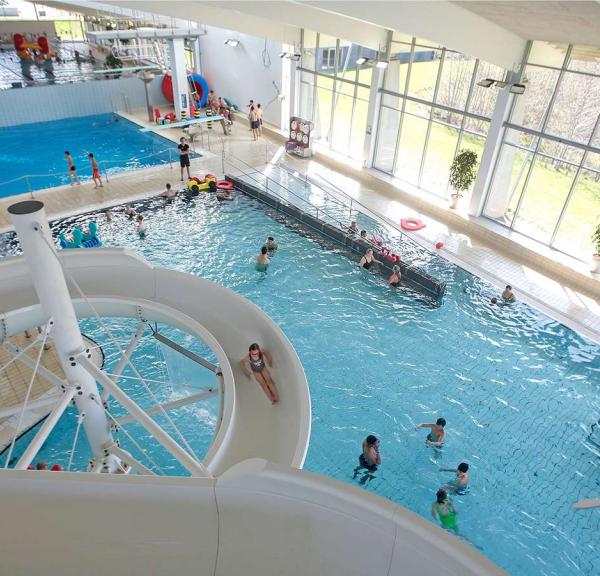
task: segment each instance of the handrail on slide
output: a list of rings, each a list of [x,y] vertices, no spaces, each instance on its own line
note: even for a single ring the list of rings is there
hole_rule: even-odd
[[[252,457],[261,457],[273,462],[295,467],[303,466],[310,436],[311,418],[310,396],[303,368],[293,347],[281,329],[258,307],[238,294],[213,282],[194,275],[156,267],[127,250],[114,248],[99,248],[82,251],[61,251],[58,256],[64,268],[85,294],[85,301],[81,300],[79,291],[71,291],[77,317],[93,316],[96,310],[100,316],[143,318],[148,321],[169,324],[202,340],[211,348],[219,363],[219,374],[224,391],[224,403],[222,423],[204,459],[204,464],[211,474],[218,476],[235,464]],[[0,262],[0,325],[9,336],[46,322],[23,257],[4,258]],[[272,376],[280,392],[280,402],[273,407],[257,383],[248,380],[240,365],[240,359],[248,353],[248,345],[256,341],[271,352],[273,360]]]

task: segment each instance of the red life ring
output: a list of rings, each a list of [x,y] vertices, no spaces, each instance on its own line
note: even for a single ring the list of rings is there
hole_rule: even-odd
[[[224,190],[233,190],[234,186],[233,182],[225,180],[221,180],[223,181],[217,181],[216,185],[217,189]]]
[[[427,226],[419,219],[410,217],[410,218],[401,219],[401,226],[403,230],[412,231],[416,231],[421,229]]]

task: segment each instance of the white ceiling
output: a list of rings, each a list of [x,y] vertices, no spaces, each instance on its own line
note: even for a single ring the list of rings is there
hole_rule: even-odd
[[[458,1],[452,0],[452,3],[472,12],[502,27],[527,40],[543,40],[559,43],[584,44],[600,46],[600,2],[593,0],[579,0],[559,1],[549,0],[533,1],[529,0],[507,1],[485,0],[465,1]]]

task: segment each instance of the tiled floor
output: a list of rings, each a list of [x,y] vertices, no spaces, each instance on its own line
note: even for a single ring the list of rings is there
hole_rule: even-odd
[[[531,251],[488,230],[460,214],[452,213],[442,207],[431,206],[399,190],[395,182],[387,182],[367,171],[348,166],[319,154],[310,161],[283,154],[282,137],[275,133],[266,134],[262,140],[253,142],[245,122],[237,122],[231,136],[223,136],[219,124],[215,125],[208,138],[196,141],[196,147],[201,149],[203,157],[192,160],[192,174],[233,172],[264,168],[267,163],[283,158],[287,166],[316,177],[322,176],[367,207],[394,223],[407,216],[421,217],[428,226],[413,236],[427,249],[435,250],[434,244],[439,241],[444,242],[443,255],[453,262],[501,287],[508,283],[512,285],[518,297],[542,310],[552,317],[600,343],[600,281],[581,271],[570,272],[569,268],[548,259],[532,259]],[[149,168],[111,178],[104,189],[95,189],[88,182],[79,187],[66,186],[33,193],[36,199],[44,200],[49,216],[56,217],[113,205],[159,193],[167,182],[174,184],[180,180],[179,167],[175,164]],[[6,208],[15,201],[16,197],[0,200],[0,231],[8,229],[10,224]],[[160,133],[176,142],[181,134],[180,129],[169,129]],[[142,123],[144,114],[140,113],[130,118]]]

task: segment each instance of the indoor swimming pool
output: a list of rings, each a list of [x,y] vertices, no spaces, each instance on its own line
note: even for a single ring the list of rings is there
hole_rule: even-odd
[[[103,114],[0,128],[0,197],[15,195],[68,183],[66,162],[63,153],[68,150],[71,154],[81,179],[91,179],[92,171],[86,151],[92,152],[99,163],[102,176],[129,170],[169,162],[169,148],[175,150],[175,143],[153,133],[142,133],[137,125],[116,114]]]
[[[388,288],[381,276],[362,270],[339,249],[272,218],[255,202],[239,196],[234,202],[219,203],[214,196],[201,195],[192,201],[177,200],[166,207],[159,198],[138,204],[147,222],[147,238],[138,239],[134,224],[118,213],[110,223],[97,214],[103,245],[128,247],[153,263],[203,276],[234,290],[258,305],[280,325],[294,346],[304,366],[311,389],[313,417],[312,435],[304,468],[358,485],[362,478],[352,479],[363,438],[370,433],[381,438],[382,466],[363,486],[428,518],[436,490],[453,476],[438,471],[463,461],[470,464],[470,493],[454,497],[461,536],[512,575],[596,575],[599,561],[600,510],[576,511],[572,506],[578,499],[596,497],[600,491],[600,347],[522,303],[492,308],[488,300],[499,292],[492,285],[429,253],[413,256],[448,284],[443,304],[437,307],[401,289]],[[210,385],[210,375],[160,347],[149,333],[133,358],[161,401]],[[178,427],[201,455],[210,442],[218,415],[215,399],[176,411]],[[65,465],[72,446],[77,416],[70,412],[45,445],[39,458]],[[141,429],[124,426],[153,460],[147,466],[166,473],[179,473],[177,466]],[[414,431],[417,423],[435,421],[439,416],[447,419],[447,442],[441,450],[424,446],[425,431]],[[109,374],[119,356],[94,320],[82,321],[82,330],[103,346]],[[254,257],[269,234],[280,244],[266,275],[255,271]],[[110,324],[125,343],[136,324],[134,320],[116,320]],[[165,327],[172,338],[204,355],[210,354],[202,345]],[[83,469],[89,457],[82,434],[73,467]],[[54,231],[69,229],[92,218],[85,215],[58,222]],[[144,405],[151,404],[144,391],[134,380],[126,390]],[[0,252],[13,255],[17,248],[11,235],[0,236]],[[139,449],[120,431],[121,445],[140,456]],[[280,394],[285,394],[285,381],[279,381]]]

